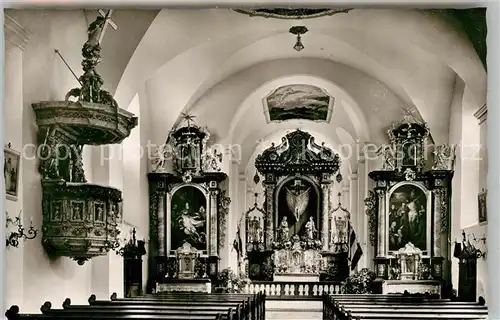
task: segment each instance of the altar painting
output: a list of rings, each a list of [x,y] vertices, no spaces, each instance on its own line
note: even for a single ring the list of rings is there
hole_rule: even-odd
[[[284,184],[279,190],[277,198],[277,214],[276,229],[281,236],[289,239],[295,235],[297,235],[302,238],[318,238],[317,231],[319,227],[318,204],[318,195],[316,190],[310,182],[302,179],[294,179],[284,183]],[[288,227],[288,234],[281,231]]]
[[[189,243],[193,247],[199,250],[207,250],[207,204],[206,198],[202,191],[195,187],[191,186],[185,186],[180,188],[173,194],[171,204],[171,250],[175,250],[182,246],[185,242]]]
[[[427,250],[430,232],[428,227],[430,224],[428,212],[428,197],[424,191],[418,186],[414,184],[410,184],[406,183],[398,187],[390,194],[388,204],[388,237],[389,251],[397,251],[410,242],[417,248],[425,252]]]

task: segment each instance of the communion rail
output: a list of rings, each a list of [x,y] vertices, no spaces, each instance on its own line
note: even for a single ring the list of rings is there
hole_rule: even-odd
[[[251,281],[251,283],[246,284],[244,293],[251,294],[255,294],[260,292],[265,293],[267,299],[297,299],[318,300],[322,299],[323,294],[340,294],[341,281],[302,282],[280,281]]]

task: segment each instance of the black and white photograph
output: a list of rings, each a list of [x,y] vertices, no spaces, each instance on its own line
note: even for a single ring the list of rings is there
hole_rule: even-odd
[[[499,153],[487,144],[498,140],[496,81],[498,49],[492,44],[499,30],[494,0],[474,5],[399,3],[364,2],[237,2],[196,4],[190,1],[149,4],[145,2],[58,1],[12,0],[2,8],[4,30],[3,63],[3,120],[4,162],[6,245],[1,255],[3,278],[3,312],[8,320],[53,319],[345,320],[352,319],[500,319],[500,305],[494,302],[500,283],[495,278],[498,235],[487,231],[498,224],[497,166]]]

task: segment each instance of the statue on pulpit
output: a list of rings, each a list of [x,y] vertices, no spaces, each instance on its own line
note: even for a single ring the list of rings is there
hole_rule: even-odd
[[[316,229],[314,221],[312,215],[309,220],[305,225],[306,235],[307,240],[314,240],[317,233],[317,229]]]
[[[284,216],[281,222],[279,230],[279,240],[284,242],[289,240],[289,227],[287,219],[287,216]]]

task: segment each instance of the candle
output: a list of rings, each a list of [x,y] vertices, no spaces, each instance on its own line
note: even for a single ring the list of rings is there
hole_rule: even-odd
[[[30,227],[34,226],[33,225],[33,217],[31,217],[30,220]]]

